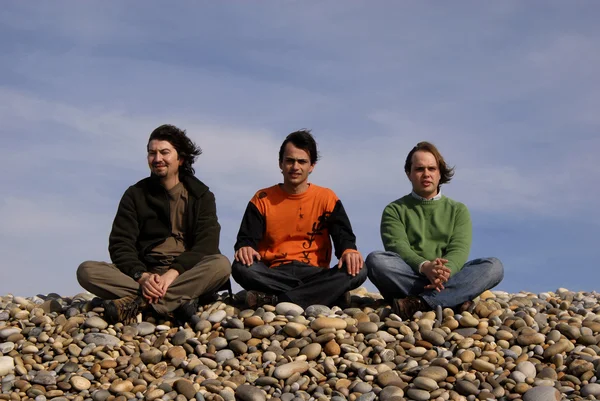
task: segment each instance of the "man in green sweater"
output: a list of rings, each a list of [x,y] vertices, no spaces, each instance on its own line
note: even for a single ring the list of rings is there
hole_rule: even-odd
[[[381,224],[381,235],[385,250],[373,252],[366,259],[369,279],[392,305],[392,310],[404,320],[411,318],[415,312],[434,309],[438,306],[467,308],[476,296],[500,283],[503,277],[503,265],[497,258],[482,258],[467,262],[472,238],[472,230],[470,216],[466,206],[441,194],[441,185],[449,182],[454,174],[454,169],[449,167],[435,146],[427,142],[419,142],[408,154],[405,164],[405,171],[414,188],[411,193],[391,203],[384,209]]]

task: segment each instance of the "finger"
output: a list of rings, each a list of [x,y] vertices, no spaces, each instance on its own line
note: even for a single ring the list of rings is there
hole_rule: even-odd
[[[156,288],[152,286],[148,285],[146,285],[143,289],[146,293],[153,297],[158,296],[160,296],[161,292]]]
[[[259,262],[261,259],[261,255],[256,251],[254,251],[254,255],[252,256],[256,257],[256,258]]]
[[[240,255],[241,259],[244,264],[248,266],[250,263],[249,264],[249,259],[247,253],[247,249],[243,249]]]
[[[240,262],[239,254],[239,250],[235,252],[234,256],[234,260],[238,262]]]
[[[342,268],[343,262],[343,258],[339,260],[337,265],[338,269]],[[348,273],[350,273],[349,267],[348,269]]]

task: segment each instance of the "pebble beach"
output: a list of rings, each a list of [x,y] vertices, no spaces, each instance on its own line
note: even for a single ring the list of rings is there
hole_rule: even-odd
[[[379,296],[362,288],[353,292],[351,307],[344,309],[313,305],[304,310],[296,304],[282,303],[252,310],[222,294],[215,302],[200,306],[192,321],[184,326],[174,327],[172,322],[145,317],[132,325],[108,325],[92,294],[82,293],[70,298],[52,294],[29,297],[0,296],[0,400],[67,401],[185,400],[210,401],[297,401],[328,400],[341,401],[512,400],[535,401],[600,399],[600,293],[562,290],[537,294],[485,291],[467,312],[458,313],[448,308],[416,314],[413,319],[402,321]]]

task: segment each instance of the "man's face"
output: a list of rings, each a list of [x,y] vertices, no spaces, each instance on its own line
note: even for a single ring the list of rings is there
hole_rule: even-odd
[[[307,151],[297,148],[289,141],[284,148],[283,161],[279,164],[283,174],[284,184],[297,187],[306,183],[309,175],[314,170],[314,165],[311,165],[310,160],[310,156]]]
[[[439,182],[441,177],[436,159],[432,153],[425,151],[418,151],[413,154],[411,170],[407,175],[412,184],[413,191],[420,196],[429,199],[437,195]]]
[[[179,166],[184,162],[178,158],[178,153],[170,142],[162,140],[151,140],[148,145],[148,155],[147,153],[148,164],[152,173],[161,178],[169,178],[178,175]]]

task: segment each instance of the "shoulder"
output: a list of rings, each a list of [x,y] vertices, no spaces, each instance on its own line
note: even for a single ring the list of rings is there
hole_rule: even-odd
[[[442,199],[446,204],[449,207],[458,211],[461,211],[468,212],[466,205],[460,202],[450,198],[443,196]]]
[[[391,202],[385,207],[384,211],[393,210],[397,210],[405,208],[414,207],[415,204],[414,199],[410,194],[408,194]]]
[[[254,200],[258,201],[263,200],[267,198],[272,198],[279,195],[280,190],[279,189],[278,185],[277,184],[270,187],[259,189],[254,195],[252,199],[254,202]]]
[[[205,195],[208,194],[212,195],[212,193],[207,185],[193,175],[182,175],[181,180],[190,195],[196,198],[201,198]]]
[[[336,194],[333,190],[329,188],[323,187],[313,184],[311,184],[311,189],[312,195],[316,198],[320,198],[337,202],[339,199]]]

